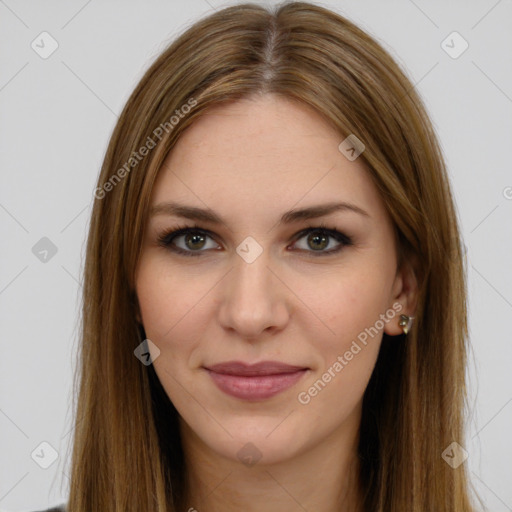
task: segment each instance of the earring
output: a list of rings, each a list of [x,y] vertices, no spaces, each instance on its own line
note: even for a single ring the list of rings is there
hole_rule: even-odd
[[[412,316],[409,316],[401,313],[400,317],[399,326],[401,326],[405,335],[406,334],[408,333],[412,326],[413,320],[416,317]]]

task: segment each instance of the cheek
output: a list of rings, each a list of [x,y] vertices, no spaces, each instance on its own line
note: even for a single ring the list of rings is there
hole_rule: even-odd
[[[203,279],[195,279],[186,277],[178,272],[172,271],[156,257],[147,256],[141,260],[137,280],[136,289],[146,336],[158,347],[160,353],[153,363],[155,371],[167,394],[174,404],[186,407],[189,394],[183,392],[183,384],[188,391],[194,387],[188,380],[190,354],[199,346],[204,329],[200,320],[201,312],[201,299],[207,292],[209,288]]]
[[[316,309],[320,312],[318,316],[323,320],[326,326],[325,332],[331,336],[323,336],[327,341],[326,345],[329,349],[338,351],[346,349],[356,339],[364,340],[364,334],[370,330],[375,335],[374,329],[382,331],[382,322],[376,323],[385,310],[388,297],[382,285],[384,276],[372,276],[353,273],[344,278],[333,279],[330,287],[324,287],[323,291],[316,303]]]
[[[341,276],[332,280],[330,286],[324,286],[321,296],[316,300],[314,309],[327,328],[322,328],[324,335],[315,338],[310,334],[312,349],[318,354],[318,367],[307,383],[300,389],[304,393],[298,402],[305,404],[310,400],[315,402],[314,409],[339,403],[338,415],[346,415],[362,397],[374,368],[380,346],[384,324],[381,314],[390,322],[393,316],[386,314],[387,301],[388,297],[382,284],[386,276],[353,272],[345,278]]]
[[[190,330],[192,317],[197,319],[201,309],[201,299],[208,291],[208,283],[203,279],[185,278],[173,269],[172,272],[156,258],[148,257],[141,262],[137,280],[137,294],[146,333],[149,339],[153,337],[156,343],[166,345],[173,339],[181,339],[179,333],[187,328],[188,336],[194,337]]]

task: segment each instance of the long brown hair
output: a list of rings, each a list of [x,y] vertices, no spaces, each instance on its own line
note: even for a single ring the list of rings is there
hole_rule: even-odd
[[[364,397],[359,450],[365,511],[380,512],[473,511],[466,463],[453,468],[442,455],[454,440],[463,446],[466,400],[465,373],[467,342],[466,266],[459,236],[459,223],[440,146],[421,100],[405,73],[376,41],[344,17],[304,1],[281,4],[271,11],[252,3],[225,8],[197,22],[174,41],[148,69],[127,102],[112,135],[97,184],[85,259],[79,371],[68,512],[175,511],[182,507],[185,462],[181,446],[176,411],[161,386],[152,366],[141,364],[133,352],[145,337],[136,317],[135,273],[141,249],[152,187],[162,163],[182,133],[210,107],[258,94],[274,93],[311,106],[340,133],[340,142],[351,133],[365,143],[364,159],[397,231],[400,258],[415,260],[419,291],[415,323],[408,336],[389,337],[384,334],[378,360]]]

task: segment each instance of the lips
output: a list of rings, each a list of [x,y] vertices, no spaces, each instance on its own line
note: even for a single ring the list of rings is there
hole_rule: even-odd
[[[249,364],[238,361],[230,361],[206,367],[205,369],[219,389],[228,395],[245,400],[254,401],[267,399],[291,387],[305,375],[309,368],[272,361],[266,361],[254,364]]]
[[[306,369],[306,368],[273,361],[266,361],[254,364],[248,364],[236,361],[231,361],[207,367],[211,371],[222,374],[244,376],[267,375],[272,375],[296,372],[296,371]]]

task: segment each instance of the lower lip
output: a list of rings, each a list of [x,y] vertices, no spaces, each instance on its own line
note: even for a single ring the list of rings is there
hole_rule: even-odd
[[[289,373],[260,376],[240,376],[217,373],[207,369],[207,371],[219,389],[230,396],[246,400],[261,400],[269,398],[293,386],[306,373],[307,369]]]

